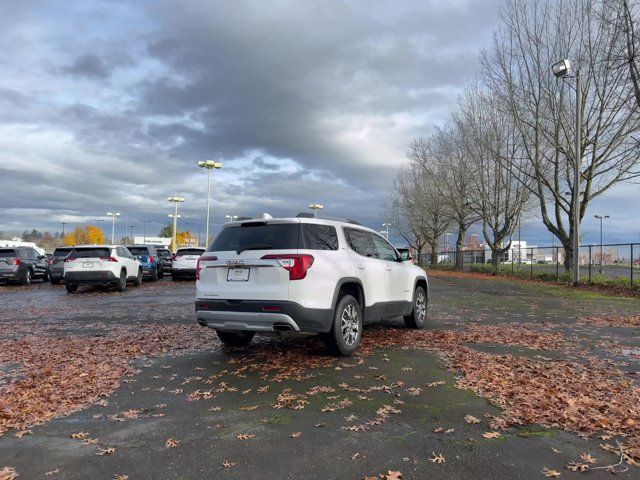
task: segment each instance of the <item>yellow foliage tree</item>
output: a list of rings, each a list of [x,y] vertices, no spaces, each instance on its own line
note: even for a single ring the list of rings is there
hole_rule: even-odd
[[[176,242],[178,246],[179,247],[187,245],[189,240],[191,237],[190,232],[187,230],[182,232],[178,231],[176,235]],[[174,249],[173,240],[170,245],[170,250],[172,251],[176,250]]]
[[[105,243],[104,235],[101,229],[93,225],[88,225],[83,228],[78,226],[71,232],[65,235],[64,240],[64,245],[69,246],[88,244],[101,244]]]

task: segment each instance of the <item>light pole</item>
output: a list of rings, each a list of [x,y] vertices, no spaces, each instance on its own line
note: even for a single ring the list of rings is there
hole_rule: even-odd
[[[611,217],[608,215],[594,215],[594,217],[600,221],[600,266],[599,273],[602,274],[603,272],[603,220]]]
[[[392,225],[389,223],[383,223],[382,226],[385,227],[385,237],[388,242],[389,239],[389,227]]]
[[[576,125],[574,155],[574,177],[572,205],[573,211],[573,271],[573,286],[579,285],[579,252],[580,240],[579,236],[580,222],[580,183],[582,153],[581,148],[582,138],[582,117],[583,113],[582,108],[582,89],[581,78],[579,69],[577,68],[574,76],[576,79]],[[565,59],[553,64],[552,69],[554,76],[562,79],[570,77],[571,67],[569,60]]]
[[[133,234],[133,229],[134,225],[129,225],[130,235],[129,234],[129,239],[131,243],[131,245],[134,245]]]
[[[117,217],[120,216],[120,212],[107,212],[107,216],[113,217],[112,218],[112,225],[111,244],[113,245],[115,242],[115,222]]]
[[[146,244],[146,224],[149,223],[150,223],[150,221],[144,220],[139,222],[143,224],[143,243]]]
[[[236,215],[225,215],[225,220],[226,218],[227,222],[232,222],[236,220],[237,220],[238,216]]]
[[[209,233],[210,211],[211,189],[211,169],[222,169],[222,163],[211,160],[207,160],[205,161],[198,161],[198,167],[207,169],[208,179],[207,209],[206,220],[206,248],[209,244]]]
[[[67,223],[68,222],[61,222],[62,228],[62,233],[61,235],[63,239],[65,235],[65,227]]]
[[[168,216],[173,219],[173,223],[172,242],[175,254],[177,247],[176,243],[177,241],[177,219],[179,218],[178,211],[178,204],[184,202],[185,198],[178,196],[170,196],[167,201],[173,202],[175,206],[174,214]]]
[[[315,219],[317,215],[317,211],[324,208],[325,207],[321,204],[317,204],[317,203],[315,204],[310,204],[308,208],[313,210],[314,212],[314,217]]]

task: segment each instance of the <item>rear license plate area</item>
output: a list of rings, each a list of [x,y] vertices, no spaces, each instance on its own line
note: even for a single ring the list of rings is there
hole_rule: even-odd
[[[93,262],[83,262],[82,266],[84,267],[82,268],[92,268],[93,266]]]
[[[248,281],[249,277],[250,269],[245,267],[239,268],[229,268],[227,274],[227,281]]]

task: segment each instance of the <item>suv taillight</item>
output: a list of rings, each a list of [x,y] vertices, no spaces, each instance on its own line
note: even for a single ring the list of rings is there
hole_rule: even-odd
[[[199,264],[203,261],[213,261],[217,260],[217,256],[202,256],[197,259],[196,273],[196,280],[200,280],[200,272],[203,268]]]
[[[172,256],[171,254],[171,260],[174,261],[175,261],[177,257],[176,256],[174,253]]]
[[[153,263],[154,261],[155,260],[153,256],[149,256],[148,259],[148,263]]]
[[[307,271],[313,264],[314,258],[312,255],[304,254],[270,254],[262,257],[262,259],[277,259],[282,267],[289,271],[289,280],[298,280],[306,278]]]
[[[21,264],[21,260],[18,258],[14,258],[12,263],[13,263],[14,266],[19,266]]]

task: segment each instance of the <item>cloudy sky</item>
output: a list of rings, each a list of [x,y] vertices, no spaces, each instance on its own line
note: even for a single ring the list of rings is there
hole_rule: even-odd
[[[477,52],[488,43],[498,20],[498,0],[342,1],[229,1],[131,2],[2,0],[0,61],[0,190],[3,194],[0,230],[17,231],[34,228],[58,231],[62,222],[82,224],[105,218],[108,210],[120,211],[140,233],[142,220],[151,221],[147,230],[155,235],[171,210],[167,195],[177,194],[187,198],[180,211],[192,230],[203,228],[206,199],[206,173],[195,166],[198,160],[214,159],[222,161],[224,169],[213,172],[212,218],[216,232],[226,214],[251,215],[265,211],[277,215],[297,214],[313,202],[324,203],[326,214],[356,218],[374,228],[380,228],[382,203],[397,169],[404,161],[409,141],[446,119],[455,106],[456,96],[478,69]],[[627,201],[635,196],[634,187],[614,191],[593,208],[610,209],[612,235],[629,240],[638,238],[637,216]],[[549,244],[552,239],[537,225],[534,216],[524,227],[533,242]],[[587,242],[597,229],[587,220]]]

